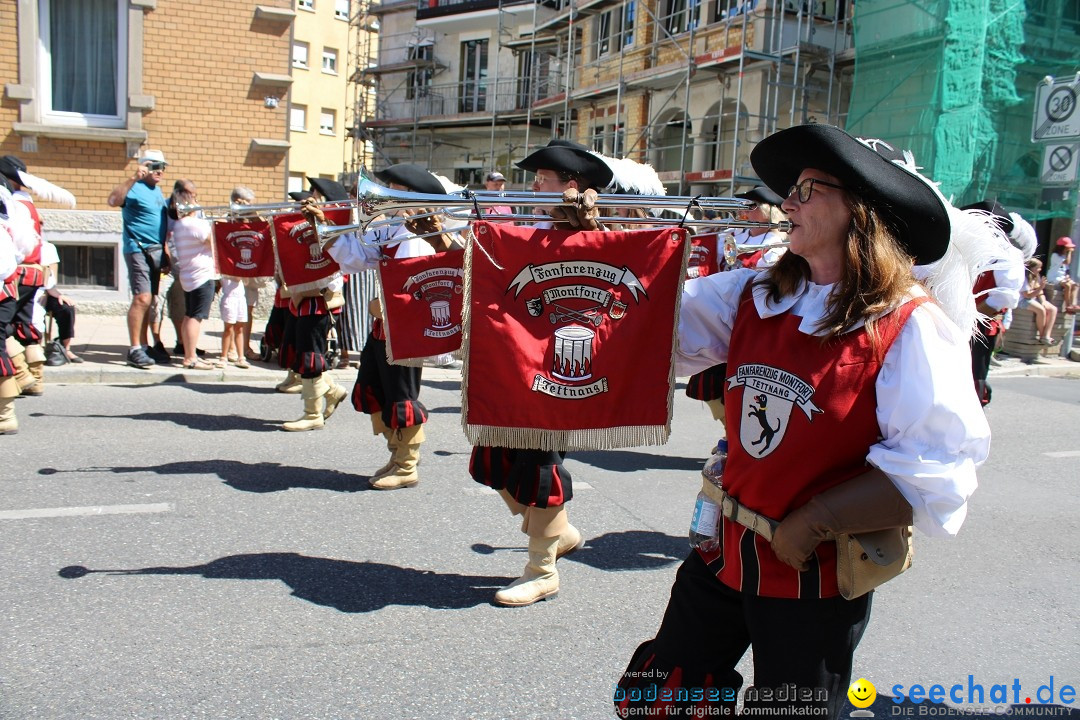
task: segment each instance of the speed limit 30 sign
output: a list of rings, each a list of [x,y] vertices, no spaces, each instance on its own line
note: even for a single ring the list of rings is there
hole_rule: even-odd
[[[1035,109],[1032,133],[1032,141],[1056,141],[1080,138],[1080,110],[1077,106],[1080,98],[1080,74],[1070,80],[1054,80],[1048,79],[1037,86],[1035,97]]]

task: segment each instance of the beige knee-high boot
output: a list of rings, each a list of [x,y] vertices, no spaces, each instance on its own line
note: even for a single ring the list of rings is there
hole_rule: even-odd
[[[514,516],[521,515],[525,515],[528,507],[517,501],[507,489],[503,488],[498,491],[498,493]],[[522,532],[526,532],[525,519],[523,518]]]
[[[340,403],[348,397],[348,392],[341,386],[336,384],[332,376],[327,373],[322,376],[328,384],[328,391],[325,396],[324,420],[330,418]]]
[[[323,398],[329,388],[321,375],[315,378],[303,378],[301,395],[303,400],[304,412],[303,416],[297,420],[283,423],[282,428],[288,431],[304,431],[321,429],[324,425],[323,408]]]
[[[286,378],[282,382],[275,386],[275,391],[288,394],[298,394],[302,392],[302,380],[300,376],[292,370],[288,370]]]
[[[14,376],[0,378],[0,435],[9,434],[14,434],[18,432],[18,425],[15,413],[14,402],[16,397],[20,394],[18,382]]]
[[[717,398],[717,399],[706,401],[706,402],[715,420],[723,422],[725,419],[725,408],[723,398]]]
[[[393,451],[394,468],[386,474],[370,483],[370,487],[377,490],[390,490],[415,486],[419,481],[417,466],[419,462],[419,450],[422,443],[425,439],[424,426],[421,424],[399,429],[394,432],[397,444]]]
[[[495,603],[506,606],[526,606],[557,594],[559,589],[559,576],[555,565],[562,536],[572,529],[568,522],[565,506],[548,508],[528,507],[524,528],[529,537],[528,560],[522,576],[495,594]],[[580,539],[580,535],[574,528],[573,532]]]
[[[31,387],[38,381],[30,371],[27,361],[24,346],[12,337],[6,338],[6,351],[15,369],[15,377],[21,394],[38,394],[33,392],[25,393],[26,389]]]
[[[39,343],[26,346],[25,355],[26,361],[30,375],[34,378],[34,382],[29,386],[23,389],[23,394],[38,396],[43,395],[45,387],[43,379],[43,375],[46,357],[43,348]]]
[[[378,435],[382,435],[386,440],[388,450],[391,454],[390,459],[370,476],[369,481],[374,481],[384,476],[393,471],[396,467],[394,460],[394,455],[398,442],[396,433],[386,426],[382,419],[382,415],[377,413],[370,416],[373,428],[373,434]]]

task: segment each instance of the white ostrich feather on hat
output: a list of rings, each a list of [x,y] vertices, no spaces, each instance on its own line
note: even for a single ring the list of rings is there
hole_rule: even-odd
[[[944,255],[935,262],[913,267],[914,275],[923,285],[949,318],[969,337],[978,330],[978,321],[984,317],[978,310],[972,290],[979,275],[998,266],[1022,261],[1018,250],[1012,246],[990,213],[975,210],[964,211],[957,208],[941,193],[937,183],[921,174],[910,151],[904,150],[903,161],[893,161],[920,178],[937,194],[944,204],[950,223],[949,245]]]
[[[31,190],[35,197],[44,201],[59,204],[72,209],[76,208],[76,198],[71,192],[44,179],[33,175],[25,171],[18,171],[22,184]]]
[[[609,187],[624,193],[641,195],[660,196],[666,195],[666,190],[657,173],[651,165],[635,161],[628,158],[613,158],[600,156],[609,166],[613,174],[613,180]]]
[[[1009,235],[1009,240],[1016,248],[1020,250],[1025,261],[1033,257],[1037,249],[1038,241],[1036,232],[1033,226],[1018,214],[1014,212],[1009,213],[1010,218],[1013,222],[1013,230]]]
[[[977,299],[972,292],[975,282],[983,272],[1012,263],[1022,263],[1019,251],[1012,246],[991,215],[981,211],[962,211],[947,203],[951,227],[950,244],[944,256],[932,264],[914,267],[915,274],[953,322],[970,337],[977,329],[977,321],[983,317],[976,307]]]
[[[465,229],[469,224],[467,220],[456,219],[448,216],[443,216],[442,223],[444,229],[451,232],[459,232]],[[438,180],[445,190],[447,194],[451,194],[463,192],[466,188],[456,184],[447,177],[433,172],[431,174]],[[463,199],[463,205],[467,203]]]

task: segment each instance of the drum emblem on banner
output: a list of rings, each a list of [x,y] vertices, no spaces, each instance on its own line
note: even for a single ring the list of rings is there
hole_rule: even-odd
[[[235,263],[236,268],[247,270],[255,270],[258,266],[254,259],[256,251],[265,239],[263,234],[255,230],[246,229],[232,232],[227,235],[225,242],[231,245],[237,249],[239,256]]]
[[[815,388],[798,377],[779,368],[761,364],[745,364],[738,366],[735,374],[727,378],[729,390],[737,386],[743,387],[739,434],[740,443],[750,457],[765,457],[774,451],[782,441],[788,427],[793,406],[798,405],[811,422],[815,413],[824,412],[811,401]]]
[[[616,299],[616,290],[623,286],[637,302],[647,294],[637,276],[627,267],[618,267],[602,262],[582,260],[528,266],[520,270],[505,292],[513,290],[515,299],[532,283],[541,284],[561,280],[563,284],[535,290],[537,296],[525,298],[525,307],[532,318],[546,317],[553,327],[546,374],[535,374],[531,390],[559,398],[582,399],[608,392],[608,377],[596,377],[595,357],[598,341],[598,334],[606,321],[617,321],[626,316],[628,305]]]
[[[463,290],[463,270],[459,267],[440,267],[428,269],[408,278],[403,288],[406,293],[410,293],[415,300],[427,302],[430,314],[430,326],[424,330],[424,335],[428,337],[444,338],[461,332],[461,325],[451,316],[451,300],[454,295],[460,295]]]
[[[308,270],[315,270],[325,267],[331,262],[330,258],[323,254],[314,229],[309,222],[301,222],[289,228],[289,238],[301,245],[306,245],[310,257],[303,267]]]

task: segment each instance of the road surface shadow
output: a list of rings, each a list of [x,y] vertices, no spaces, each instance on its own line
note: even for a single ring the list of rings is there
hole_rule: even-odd
[[[156,465],[134,466],[101,466],[90,468],[80,468],[79,472],[104,472],[118,474],[196,475],[215,475],[232,488],[246,492],[263,493],[278,492],[295,488],[326,490],[337,492],[356,492],[369,490],[368,476],[346,473],[331,469],[293,466],[270,462],[247,463],[230,460],[215,459],[211,460],[181,461]],[[50,475],[62,472],[51,468],[42,468],[38,474]]]
[[[79,566],[68,566],[57,572],[62,578],[75,579],[94,573],[113,575],[199,575],[209,579],[244,580],[279,580],[290,587],[294,596],[306,601],[348,613],[370,612],[392,605],[423,606],[435,609],[463,609],[491,603],[495,590],[509,583],[510,577],[479,577],[442,573],[370,562],[358,562],[306,556],[295,553],[256,553],[223,557],[205,564],[192,566],[94,570]]]
[[[604,571],[652,570],[664,568],[684,559],[690,551],[686,537],[669,535],[654,531],[632,530],[608,533],[594,538],[586,538],[584,547],[564,557],[561,562],[571,561],[578,562]],[[523,552],[524,547],[499,547],[478,543],[471,546],[473,551],[482,554],[492,554],[498,551]]]
[[[708,457],[707,450],[702,450],[702,457],[691,457],[671,456],[631,450],[598,450],[596,451],[570,451],[567,456],[567,461],[572,460],[610,471],[629,473],[650,470],[672,470],[699,473]]]

